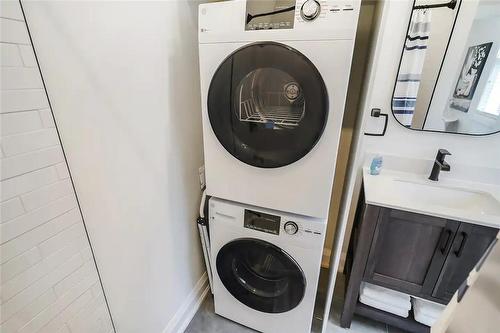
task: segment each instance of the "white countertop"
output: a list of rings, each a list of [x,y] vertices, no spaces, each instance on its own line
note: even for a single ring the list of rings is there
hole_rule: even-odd
[[[453,175],[454,165],[450,172],[442,172],[439,181],[435,182],[427,179],[428,175],[425,171],[429,171],[432,166],[432,161],[407,161],[395,160],[395,157],[384,157],[384,164],[380,175],[370,175],[368,166],[363,167],[363,176],[365,195],[365,202],[368,204],[434,216],[464,222],[500,228],[500,184],[497,183],[500,179],[496,170],[480,170],[469,167],[456,167],[457,172]],[[365,163],[369,165],[370,159]],[[493,177],[488,180],[487,176]]]

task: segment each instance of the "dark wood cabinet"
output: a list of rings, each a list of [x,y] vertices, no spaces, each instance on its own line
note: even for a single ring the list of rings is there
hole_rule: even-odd
[[[390,209],[381,209],[365,271],[365,281],[373,283],[418,296],[431,295],[449,249],[453,235],[459,227],[459,223],[440,218]]]
[[[364,281],[443,304],[448,302],[484,254],[497,235],[498,229],[414,213],[369,205],[362,203],[359,208],[350,246],[352,258],[348,258],[347,262],[352,262],[351,267],[346,267],[348,280],[344,306],[340,322],[342,327],[349,327],[354,312],[414,332],[429,332],[429,328],[409,318],[402,318],[362,304],[358,302],[360,283]]]
[[[465,223],[461,223],[459,228],[455,235],[451,248],[447,256],[432,295],[437,298],[449,301],[465,279],[481,258],[498,233],[498,229]]]

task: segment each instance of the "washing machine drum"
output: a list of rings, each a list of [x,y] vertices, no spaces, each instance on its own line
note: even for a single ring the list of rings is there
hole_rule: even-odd
[[[301,301],[305,293],[306,281],[302,270],[292,257],[276,246],[266,241],[255,239],[238,239],[223,246],[217,254],[216,266],[219,277],[226,289],[238,300],[252,309],[268,313],[283,313],[296,307]]]
[[[290,164],[305,156],[315,145],[323,133],[328,114],[328,97],[324,82],[319,72],[310,60],[298,51],[286,45],[272,42],[262,42],[248,45],[237,50],[225,59],[214,74],[209,88],[208,99],[208,115],[213,131],[224,148],[232,155],[246,164],[264,168],[275,168]]]

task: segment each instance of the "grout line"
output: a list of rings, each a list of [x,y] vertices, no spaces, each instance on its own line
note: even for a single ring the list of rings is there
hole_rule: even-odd
[[[29,46],[29,44],[21,43],[1,41],[0,44],[18,45]]]
[[[0,18],[3,19],[9,20],[11,21],[15,21],[23,23],[23,20],[21,19],[14,18],[2,16],[0,14]]]
[[[22,136],[28,134],[32,134],[36,132],[40,132],[48,130],[50,130],[50,128],[44,127],[43,126],[39,128],[27,129],[27,130],[0,136],[2,139],[5,138],[13,137],[18,136]],[[40,150],[44,150],[44,149],[53,147],[60,146],[59,144],[55,144],[50,146],[44,147],[34,150],[35,151]],[[16,155],[11,155],[8,157],[12,156],[30,153],[31,151],[27,151],[27,152],[15,154]],[[39,112],[35,111],[36,112],[37,112],[39,116]]]
[[[14,176],[8,177],[0,180],[0,182],[1,182],[15,178],[21,176],[31,173],[35,171],[38,171],[49,167],[54,166],[63,162],[64,162],[64,160],[60,160],[60,161],[43,166],[42,167],[27,171]],[[21,155],[23,154],[19,154],[18,156]],[[7,158],[3,158],[4,160]]]
[[[24,68],[22,69],[27,68],[35,68],[33,67],[25,66],[24,63],[20,66],[5,65],[1,65],[0,68]],[[18,89],[13,89],[16,90]],[[22,62],[22,59],[21,60]]]
[[[23,152],[17,153],[10,155],[4,155],[3,159],[11,158],[15,158],[15,157],[31,153],[34,153],[39,151],[56,147],[60,147],[59,143],[54,145],[51,145],[42,147],[37,149]],[[18,135],[22,135],[26,133],[37,132],[35,131],[29,131],[31,132],[26,132],[18,134],[10,135],[13,136]],[[50,130],[50,128],[42,128],[41,131]],[[7,136],[5,137],[1,137],[4,138],[9,137]]]
[[[0,115],[9,114],[19,113],[26,112],[38,112],[43,110],[47,110],[49,108],[45,107],[43,107],[41,108],[27,109],[12,111],[1,112]],[[29,90],[41,90],[39,89],[26,89]]]
[[[34,246],[24,251],[18,255],[1,264],[0,266],[6,265],[7,264],[11,261],[23,255],[27,252],[33,249],[36,249],[40,257],[40,260],[37,261],[32,264],[22,271],[21,271],[9,278],[10,279],[4,280],[2,279],[1,283],[2,285],[9,281],[13,279],[27,270],[32,267],[41,262],[43,259],[41,255],[40,251],[37,245],[34,245]]]
[[[62,265],[68,262],[76,256],[80,256],[81,260],[82,258],[80,253],[76,251],[76,253],[66,260],[57,264],[54,269],[41,276],[41,277],[23,288],[15,294],[9,298],[8,299],[4,299],[2,300],[3,304],[4,304],[11,300],[19,294],[21,293],[28,288],[42,279],[53,272]],[[82,264],[68,274],[63,277],[55,283],[62,281],[77,270],[81,268],[85,263],[82,259]],[[17,314],[17,312],[10,317],[6,320],[4,321],[6,321],[11,318]],[[54,285],[51,285],[51,287],[46,289],[47,290],[53,288]],[[42,259],[38,264],[42,263],[44,259]],[[57,296],[56,301],[58,297]]]
[[[59,163],[45,167],[44,167],[40,169],[34,170],[24,174],[22,175],[29,175],[27,174],[47,169],[54,168],[54,172],[55,172],[57,177],[56,180],[42,185],[40,186],[42,187],[50,185],[62,180],[58,177],[56,168],[54,167],[58,164],[63,162],[59,162]],[[24,195],[33,191],[41,187],[38,187],[37,188],[23,192],[17,194],[11,197],[5,198],[7,199],[0,200],[0,203],[7,201],[18,196]],[[18,176],[11,178],[10,179],[16,178]],[[0,184],[4,181],[3,179],[0,183]],[[66,179],[68,178],[63,178]]]
[[[37,132],[43,132],[52,131],[56,132],[54,127],[42,127],[40,128],[27,130],[27,131],[20,132],[1,136],[2,139],[17,136],[21,136],[29,134],[33,134]],[[44,147],[37,149],[38,150],[58,146],[60,146],[59,143],[58,144]],[[7,157],[23,154],[24,153],[18,153],[20,154],[11,155]],[[28,151],[27,153],[31,152],[32,151]]]
[[[58,313],[52,318],[44,325],[43,324],[42,328],[39,330],[42,331],[44,327],[45,327],[55,320],[70,306],[75,302],[83,295],[87,292],[90,291],[91,298],[93,298],[91,291],[92,286],[95,284],[93,282],[88,288],[84,290],[77,296],[62,310]],[[82,277],[78,280],[77,285],[78,285],[87,278],[90,277],[90,273]],[[59,296],[58,297],[54,289],[55,285],[52,288],[57,298],[58,299],[62,297],[68,292],[71,290],[68,290],[61,295]],[[78,268],[77,270],[82,268],[86,263],[85,261],[85,264]],[[75,270],[72,274],[76,272]],[[66,321],[63,322],[66,323]]]
[[[20,215],[21,216],[22,216],[28,213],[29,212],[26,207],[23,199],[21,195],[16,195],[18,196],[14,197],[15,198],[17,197],[19,200],[24,211],[24,214]]]
[[[28,87],[26,88],[1,88],[1,91],[4,92],[12,91],[29,90],[37,90],[41,92],[45,91],[44,90],[43,87],[36,87],[34,88]],[[36,67],[17,67],[20,68],[27,68],[36,70]]]
[[[26,88],[18,88],[2,89],[2,91],[16,91],[33,90],[40,90],[44,88],[42,87],[28,87]],[[4,68],[18,68],[25,69],[36,70],[36,67],[1,67]]]
[[[19,55],[21,59],[21,63],[22,63],[24,68],[34,68],[37,66],[27,66],[25,59],[25,57],[23,57],[23,53],[21,49],[18,44],[18,46],[17,47]]]
[[[0,243],[0,247],[10,242],[27,233],[57,218],[74,209],[78,207],[76,206],[73,207],[54,217],[26,231],[25,231],[18,235],[4,242]],[[56,200],[51,202],[47,205],[36,209],[29,212],[29,213],[33,213],[50,205],[55,202],[72,195],[74,196],[74,194],[71,194],[61,197]],[[12,220],[10,220],[9,223],[12,223]]]
[[[41,250],[39,246],[43,243],[53,238],[58,236],[62,233],[68,231],[68,230],[76,225],[81,222],[81,219],[79,219],[75,221],[75,222],[63,229],[45,239],[44,239],[36,244],[36,246],[39,250],[42,258],[47,258],[45,257],[50,256],[50,254],[44,257],[43,256]]]
[[[50,186],[56,185],[58,183],[62,183],[66,181],[68,179],[59,179],[59,178],[53,182],[46,184],[43,185],[32,190],[30,190],[21,194],[17,195],[22,201],[22,196],[44,189]],[[57,201],[57,200],[66,196],[72,194],[71,192],[70,194],[64,195],[60,197],[56,198],[52,201],[51,201],[47,204],[48,205],[53,202]],[[40,207],[38,208],[40,208],[44,207],[45,205]],[[37,208],[34,209],[34,210],[30,210],[32,211],[36,210]]]

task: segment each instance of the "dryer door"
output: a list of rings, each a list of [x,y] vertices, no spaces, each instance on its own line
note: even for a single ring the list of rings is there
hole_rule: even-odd
[[[272,42],[263,42],[251,44],[237,50],[225,59],[214,74],[208,91],[208,115],[213,131],[224,148],[232,155],[243,162],[256,167],[269,168],[281,167],[293,163],[307,154],[315,145],[321,136],[327,120],[328,112],[328,98],[324,81],[313,63],[300,52],[286,45]]]
[[[217,254],[216,262],[217,272],[226,289],[239,301],[253,309],[268,313],[280,313],[288,311],[296,307],[301,301],[305,292],[306,282],[304,274],[299,266],[292,257],[281,249],[270,243],[262,240],[246,238],[233,241],[223,246]]]

